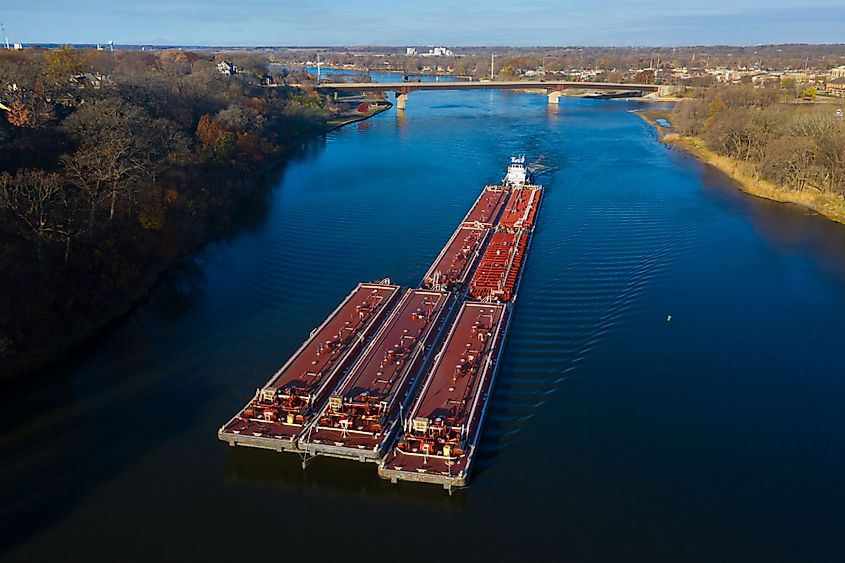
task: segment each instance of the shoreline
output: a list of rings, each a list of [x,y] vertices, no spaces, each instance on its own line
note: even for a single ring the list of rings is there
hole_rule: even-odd
[[[371,105],[372,109],[368,112],[356,115],[348,116],[335,120],[328,120],[327,125],[328,127],[323,134],[336,130],[348,125],[359,122],[364,121],[384,112],[387,111],[393,107],[393,103],[385,100],[380,100],[372,103]]]
[[[42,375],[48,374],[51,367],[62,360],[69,359],[75,361],[77,353],[84,353],[91,344],[106,336],[110,329],[127,317],[148,300],[153,291],[179,262],[202,251],[222,236],[219,232],[213,232],[210,237],[200,243],[191,245],[169,257],[150,265],[149,269],[143,273],[132,291],[127,292],[124,299],[114,300],[113,305],[102,316],[88,320],[82,330],[62,341],[31,349],[4,367],[0,380],[0,384],[9,385],[26,381],[29,375],[34,382],[40,381]],[[342,117],[336,120],[327,120],[325,127],[304,141],[321,136],[350,124],[363,121],[388,110],[394,105],[388,101],[379,101],[372,105],[372,110],[364,114]],[[291,154],[272,159],[258,171],[253,179],[256,186],[244,193],[242,198],[234,204],[238,209],[257,193],[259,183],[266,181],[266,176],[283,167],[290,159]]]
[[[657,116],[650,115],[651,110],[634,110],[631,111],[657,130],[659,141],[667,146],[676,148],[721,172],[733,181],[737,189],[749,195],[776,202],[795,205],[810,211],[834,222],[845,224],[845,198],[823,193],[810,189],[799,192],[778,186],[769,181],[747,173],[742,170],[746,163],[716,153],[707,147],[702,138],[682,136],[656,122]]]

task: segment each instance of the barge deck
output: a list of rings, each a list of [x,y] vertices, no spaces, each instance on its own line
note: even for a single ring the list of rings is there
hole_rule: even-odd
[[[410,395],[418,381],[419,372],[426,364],[444,326],[449,318],[454,298],[451,293],[418,289],[408,291],[369,346],[299,440],[299,448],[311,454],[358,459],[362,461],[379,461],[394,435],[403,408],[407,409]]]
[[[521,272],[521,268],[527,248],[530,233],[520,231],[516,232],[498,232],[494,233],[470,283],[469,292],[470,296],[476,299],[486,301],[509,301],[513,297]]]
[[[462,289],[487,240],[492,227],[497,221],[509,197],[509,190],[503,186],[486,186],[479,195],[473,205],[424,276],[422,286],[435,289]]]
[[[309,456],[319,455],[378,462],[378,475],[393,482],[401,480],[439,484],[450,490],[467,485],[503,349],[544,189],[533,184],[524,157],[513,158],[501,185],[485,187],[424,276],[420,289],[408,289],[403,295],[399,286],[385,282],[359,284],[237,415],[220,428],[217,436],[228,444],[295,452],[303,456],[303,469]]]
[[[498,225],[499,229],[512,232],[518,230],[529,230],[533,229],[536,215],[542,195],[542,190],[539,186],[528,185],[513,188],[504,211]]]
[[[404,425],[404,434],[398,444],[385,458],[379,469],[379,475],[394,482],[404,480],[440,484],[448,488],[466,486],[471,468],[498,361],[509,315],[509,307],[504,304],[465,302],[423,387]]]
[[[399,285],[363,283],[357,286],[274,375],[264,387],[257,390],[253,399],[218,431],[218,437],[232,445],[240,445],[284,451],[298,451],[296,440],[315,412],[320,409],[331,391],[395,302],[400,290]]]

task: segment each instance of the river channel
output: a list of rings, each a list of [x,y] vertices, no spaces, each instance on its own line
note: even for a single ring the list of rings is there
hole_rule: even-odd
[[[405,113],[391,111],[327,134],[286,167],[276,186],[238,218],[238,230],[173,268],[146,303],[34,385],[17,385],[0,393],[0,559],[11,561],[136,561],[414,560],[796,561],[841,560],[845,547],[845,228],[800,209],[745,196],[718,173],[658,142],[655,131],[634,113],[643,103],[562,98],[559,106],[548,106],[545,96],[511,92],[412,92]],[[296,455],[227,447],[216,432],[358,282],[385,279],[415,286],[485,184],[500,180],[511,155],[525,153],[546,189],[472,485],[450,496],[437,487],[380,481],[373,465],[317,458],[304,472]]]

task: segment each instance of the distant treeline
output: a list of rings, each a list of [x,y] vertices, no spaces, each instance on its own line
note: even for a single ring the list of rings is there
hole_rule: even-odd
[[[221,56],[180,51],[146,52],[82,50],[67,48],[0,52],[0,187],[0,376],[34,364],[29,360],[64,348],[68,339],[87,333],[124,310],[174,257],[201,244],[225,226],[233,205],[255,190],[259,174],[324,127],[330,109],[321,95],[292,88],[265,88],[267,81],[284,82],[284,72],[269,77],[266,57],[247,53],[226,57],[238,70],[229,74]]]
[[[375,70],[387,68],[400,71],[415,72],[426,66],[452,67],[454,74],[482,78],[490,76],[491,54],[495,54],[495,75],[506,69],[535,69],[541,67],[553,72],[575,69],[590,69],[621,73],[644,68],[707,68],[720,67],[731,68],[760,67],[774,71],[807,68],[822,71],[845,64],[845,45],[832,45],[785,44],[752,46],[626,47],[468,47],[454,48],[456,57],[434,57],[406,56],[402,48],[328,48],[320,50],[323,62],[334,65],[353,64]],[[271,53],[274,59],[287,64],[316,59],[316,49],[285,49]]]
[[[833,104],[798,104],[785,102],[783,90],[735,85],[702,90],[695,100],[677,104],[670,117],[670,121],[680,134],[702,138],[713,151],[743,163],[748,174],[768,180],[783,188],[799,191],[811,190],[845,196],[845,120]]]

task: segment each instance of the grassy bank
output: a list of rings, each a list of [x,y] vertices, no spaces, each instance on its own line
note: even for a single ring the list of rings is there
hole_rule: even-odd
[[[751,195],[779,202],[798,205],[821,215],[833,221],[845,224],[845,198],[830,194],[826,194],[812,188],[807,188],[801,192],[780,186],[759,177],[752,165],[726,156],[720,155],[711,150],[701,138],[687,136],[682,136],[674,132],[673,128],[661,126],[656,119],[664,118],[671,124],[669,110],[642,110],[634,112],[656,129],[662,142],[678,148],[721,171],[733,180],[740,190]]]

